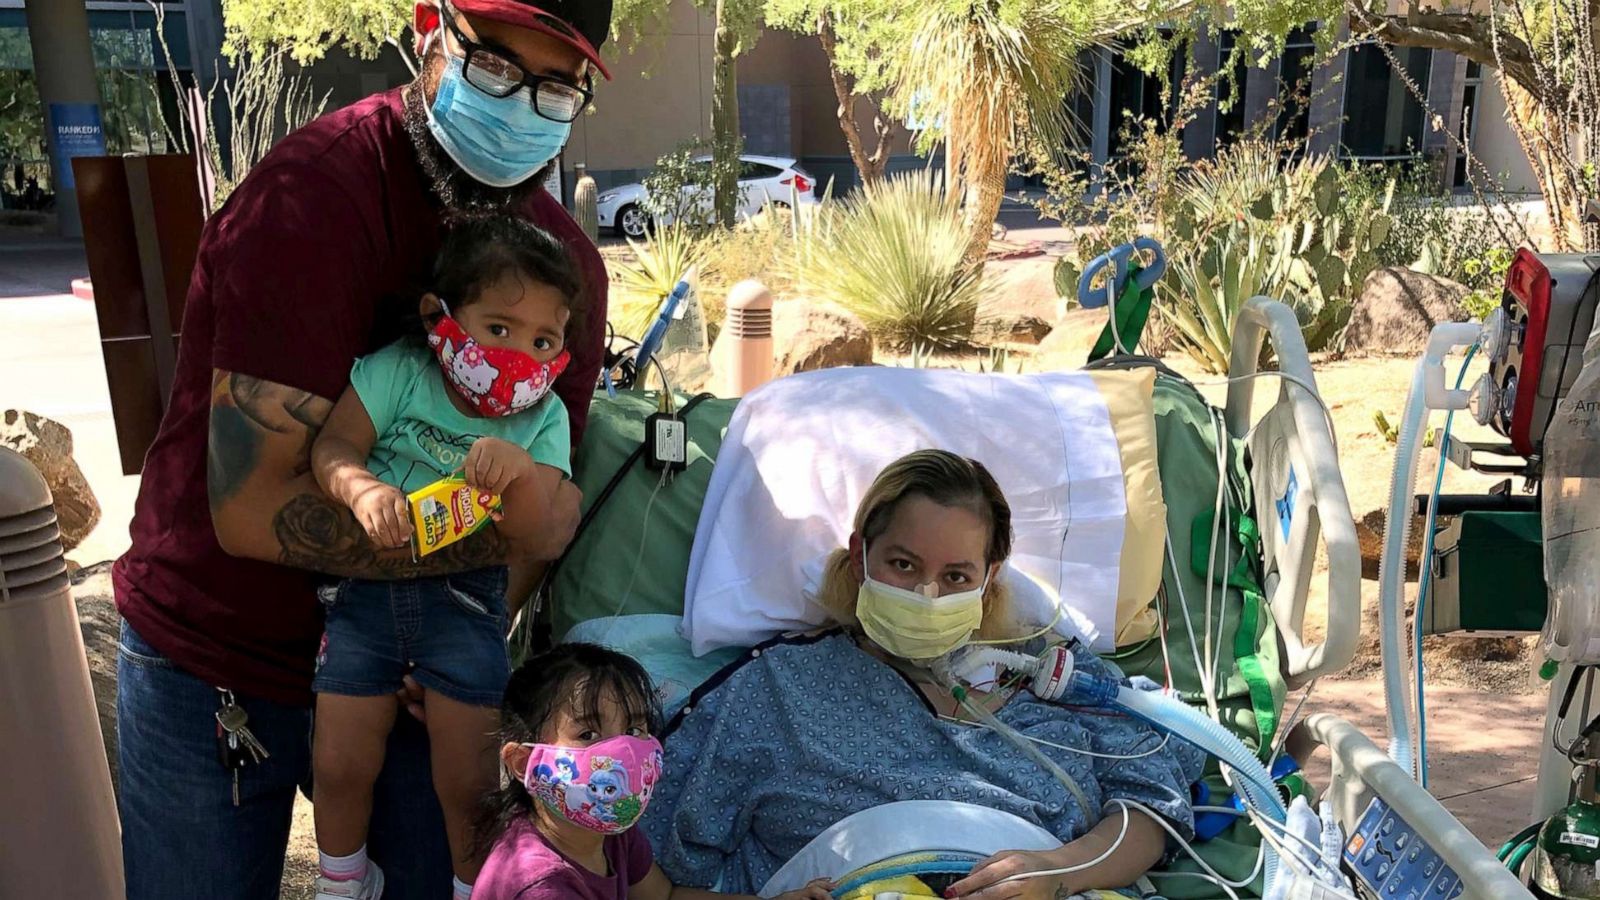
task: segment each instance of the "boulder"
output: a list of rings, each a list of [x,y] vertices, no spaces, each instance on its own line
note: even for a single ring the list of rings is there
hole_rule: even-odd
[[[1349,323],[1344,333],[1344,352],[1348,355],[1387,354],[1396,353],[1410,355],[1423,350],[1433,326],[1443,322],[1464,321],[1469,317],[1461,307],[1461,301],[1469,292],[1467,287],[1448,279],[1420,273],[1402,267],[1376,269],[1369,275],[1353,308]]]
[[[86,568],[80,573],[83,577],[73,586],[73,591],[102,733],[110,766],[113,785],[117,784],[117,733],[116,726],[118,645],[121,620],[115,608],[109,563]]]
[[[1004,342],[1037,344],[1051,333],[1052,319],[1059,318],[1053,280],[1053,263],[1049,258],[1038,257],[1016,260],[992,261],[986,264],[985,277],[994,286],[991,294],[979,308],[972,339],[975,344],[986,345]]]
[[[71,432],[64,425],[37,414],[9,408],[0,414],[0,443],[26,457],[42,474],[52,494],[64,551],[70,551],[93,530],[101,515],[100,507],[85,477],[72,456],[73,446]]]
[[[1066,311],[1057,321],[1046,337],[1039,343],[1033,366],[1035,370],[1048,371],[1079,368],[1087,362],[1087,358],[1105,323],[1106,317],[1104,309],[1094,310],[1075,308]]]
[[[1362,578],[1378,580],[1388,511],[1377,508],[1360,517],[1356,524],[1356,528],[1361,554]],[[1405,556],[1406,580],[1416,581],[1420,571],[1419,563],[1423,539],[1424,519],[1413,517],[1412,526],[1409,533]]]
[[[869,365],[873,363],[874,341],[864,325],[852,314],[834,305],[807,299],[778,301],[773,308],[774,377],[781,377],[795,373],[842,366]]]

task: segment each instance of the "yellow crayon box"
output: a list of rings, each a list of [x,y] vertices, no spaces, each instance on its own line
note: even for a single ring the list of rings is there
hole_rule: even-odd
[[[425,556],[470,535],[487,523],[500,508],[500,499],[495,495],[473,489],[467,485],[463,477],[454,474],[410,493],[407,497],[414,530],[413,541],[417,556]]]

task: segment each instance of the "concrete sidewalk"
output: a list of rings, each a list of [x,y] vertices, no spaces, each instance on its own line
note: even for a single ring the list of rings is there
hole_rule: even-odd
[[[88,275],[81,244],[43,239],[0,243],[0,346],[7,348],[0,356],[0,409],[17,408],[55,419],[72,430],[75,456],[102,507],[102,519],[94,531],[68,556],[85,565],[117,557],[125,550],[139,478],[122,475],[95,310],[92,304],[71,295],[71,280]]]
[[[1447,686],[1430,686],[1427,691],[1430,792],[1492,851],[1531,822],[1546,696],[1542,692],[1508,695]],[[1347,719],[1383,749],[1387,739],[1382,684],[1375,680],[1322,680],[1316,686],[1303,714],[1314,712],[1329,713]],[[1328,784],[1330,763],[1324,750],[1306,768],[1316,784]],[[1297,698],[1290,697],[1285,716]]]

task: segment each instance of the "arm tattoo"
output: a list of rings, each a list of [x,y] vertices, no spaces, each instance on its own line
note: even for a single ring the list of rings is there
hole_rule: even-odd
[[[262,444],[268,433],[288,435],[300,430],[304,434],[302,451],[293,471],[296,476],[309,472],[311,446],[333,406],[328,400],[311,393],[238,373],[219,373],[214,380],[208,441],[207,472],[208,493],[213,510],[235,496],[259,464]]]
[[[413,560],[409,550],[386,550],[375,547],[350,511],[320,495],[301,494],[289,501],[274,517],[274,533],[281,548],[280,561],[283,565],[337,575],[378,579],[401,579],[443,574],[504,564],[505,543],[492,527],[419,560]]]

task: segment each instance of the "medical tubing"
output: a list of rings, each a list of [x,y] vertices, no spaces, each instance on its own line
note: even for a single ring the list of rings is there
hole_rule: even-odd
[[[1157,728],[1169,731],[1214,756],[1241,775],[1235,786],[1246,803],[1256,815],[1266,817],[1279,824],[1285,823],[1287,813],[1270,776],[1260,760],[1219,723],[1194,709],[1179,699],[1158,692],[1144,691],[1119,685],[1113,705]],[[1264,866],[1264,884],[1269,893],[1278,876],[1278,861],[1275,853],[1269,853]]]
[[[980,704],[971,702],[969,693],[958,685],[948,685],[950,691],[964,709],[974,716],[989,729],[1001,735],[1040,765],[1066,787],[1079,805],[1087,819],[1094,811],[1082,789],[1073,778],[1025,737],[998,719],[995,715]]]
[[[1404,616],[1405,555],[1411,524],[1410,505],[1418,467],[1422,427],[1427,417],[1428,382],[1431,370],[1439,370],[1438,387],[1443,392],[1442,360],[1452,346],[1474,341],[1478,327],[1468,323],[1446,323],[1433,329],[1426,349],[1415,367],[1397,442],[1382,554],[1380,558],[1380,639],[1386,711],[1389,731],[1389,756],[1413,778],[1420,781],[1414,749],[1412,697],[1408,689],[1409,668],[1402,659]]]
[[[1448,460],[1448,442],[1455,410],[1451,409],[1447,413],[1443,427],[1435,444],[1440,453],[1424,525],[1424,546],[1419,561],[1419,588],[1413,617],[1418,626],[1414,628],[1415,697],[1417,724],[1417,751],[1420,776],[1419,783],[1426,789],[1429,784],[1426,707],[1423,662],[1423,631],[1421,627],[1431,585],[1432,565],[1438,504]],[[1455,389],[1459,390],[1464,382],[1467,371],[1479,347],[1475,342],[1468,349],[1455,382]]]

